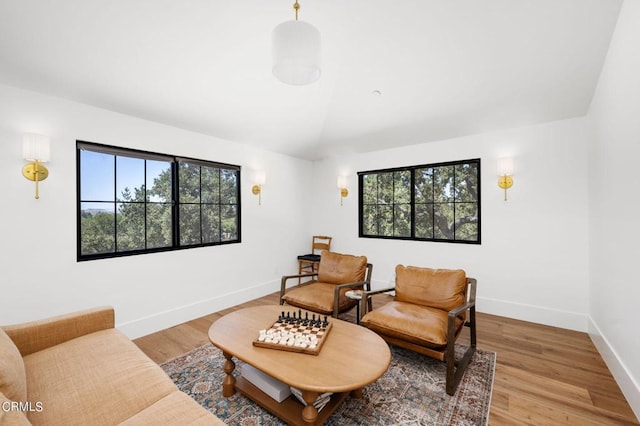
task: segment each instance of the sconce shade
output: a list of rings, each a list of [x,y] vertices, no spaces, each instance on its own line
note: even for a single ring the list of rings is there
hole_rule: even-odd
[[[337,188],[341,189],[346,188],[347,184],[347,180],[346,176],[338,176],[337,181]]]
[[[512,176],[513,174],[514,167],[512,158],[504,157],[503,158],[499,158],[497,162],[497,172],[499,176]]]
[[[25,133],[23,136],[23,158],[28,161],[33,161],[46,162],[50,161],[50,138],[44,135],[32,133]]]
[[[275,27],[272,33],[272,50],[273,64],[272,71],[276,78],[284,83],[291,85],[303,85],[313,83],[321,76],[321,41],[320,32],[311,24],[297,20],[283,22]]]
[[[259,185],[264,185],[266,181],[266,176],[264,172],[260,171],[256,171],[254,174],[254,184]]]

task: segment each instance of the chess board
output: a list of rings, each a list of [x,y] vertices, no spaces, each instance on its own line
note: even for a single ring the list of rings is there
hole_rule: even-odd
[[[314,355],[318,355],[323,345],[332,326],[325,315],[323,320],[320,315],[299,310],[297,314],[294,311],[293,316],[286,316],[284,312],[279,317],[269,328],[259,331],[259,335],[253,342],[254,346],[301,353]]]

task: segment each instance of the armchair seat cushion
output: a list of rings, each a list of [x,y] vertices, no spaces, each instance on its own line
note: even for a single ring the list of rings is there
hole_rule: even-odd
[[[332,315],[334,308],[334,294],[336,286],[332,284],[320,282],[309,284],[292,289],[285,294],[282,299],[291,305],[299,307],[308,310],[321,313],[327,315]],[[347,298],[345,293],[353,288],[344,288],[340,290],[339,303],[339,310],[342,311],[354,307],[357,301]]]
[[[372,330],[382,334],[434,349],[439,349],[447,346],[447,332],[448,312],[443,310],[406,302],[392,301],[366,314],[361,320],[361,324]],[[455,325],[457,333],[463,325],[463,319],[457,316]]]

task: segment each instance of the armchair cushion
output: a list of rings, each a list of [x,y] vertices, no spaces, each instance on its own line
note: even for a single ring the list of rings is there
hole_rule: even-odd
[[[465,303],[467,284],[465,271],[459,270],[436,269],[396,265],[396,292],[395,301],[406,302],[431,307],[448,311],[460,305]]]
[[[287,293],[283,298],[287,303],[304,309],[328,315],[332,315],[334,308],[334,300],[335,284],[330,284],[322,282],[316,282],[297,288],[293,289]],[[354,306],[358,302],[346,297],[344,294],[352,288],[345,288],[340,290],[339,303],[339,310],[342,311]]]
[[[364,281],[366,272],[367,260],[367,256],[358,256],[336,253],[325,250],[322,252],[318,272],[318,281],[330,284],[344,284]]]
[[[24,363],[20,352],[11,339],[1,327],[0,329],[0,393],[4,394],[9,400],[18,401],[26,401],[27,397],[27,383]]]
[[[392,301],[366,314],[361,320],[361,324],[379,333],[430,348],[438,349],[447,345],[447,330],[448,312],[441,309],[397,301]],[[463,321],[460,317],[456,317],[456,331],[463,327]]]

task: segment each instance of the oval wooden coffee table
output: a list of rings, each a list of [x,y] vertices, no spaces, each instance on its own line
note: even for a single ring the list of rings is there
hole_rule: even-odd
[[[239,310],[226,315],[214,322],[208,331],[209,338],[214,345],[222,350],[226,360],[224,367],[223,396],[230,397],[237,390],[289,424],[322,424],[348,396],[361,397],[363,387],[377,380],[387,369],[391,360],[391,354],[387,343],[375,333],[365,328],[337,319],[329,318],[332,326],[318,356],[255,346],[251,343],[257,338],[259,330],[269,328],[277,319],[281,312],[298,312],[297,308],[275,305],[266,305]],[[234,357],[287,384],[301,390],[303,398],[307,403],[306,408],[292,396],[280,403],[271,398],[241,376],[233,377],[235,366]],[[313,404],[317,397],[324,392],[333,392],[330,402],[318,413]]]

